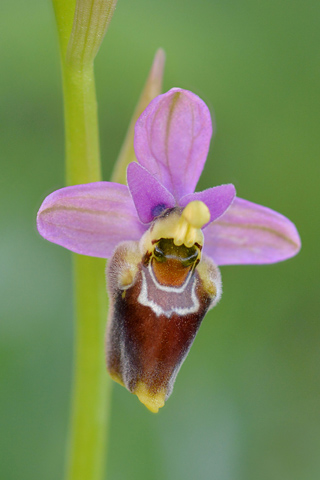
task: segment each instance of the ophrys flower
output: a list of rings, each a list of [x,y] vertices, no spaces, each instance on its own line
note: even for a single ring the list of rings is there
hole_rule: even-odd
[[[293,256],[300,249],[300,238],[294,225],[285,217],[267,208],[236,197],[234,185],[228,184],[193,193],[207,157],[212,131],[210,112],[204,102],[191,92],[175,88],[153,100],[138,120],[135,132],[135,151],[139,163],[130,163],[127,172],[127,186],[109,182],[100,182],[63,188],[49,195],[42,204],[38,214],[38,230],[45,238],[80,254],[109,258],[107,277],[111,304],[107,340],[107,366],[112,377],[131,391],[152,411],[158,411],[170,394],[178,371],[189,350],[205,313],[216,304],[221,295],[221,278],[217,265],[234,264],[256,264],[277,262]]]

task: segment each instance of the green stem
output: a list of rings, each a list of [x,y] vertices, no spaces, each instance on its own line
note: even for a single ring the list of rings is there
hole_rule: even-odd
[[[73,389],[72,412],[69,438],[66,480],[103,480],[106,454],[106,443],[111,396],[111,381],[106,373],[104,357],[104,334],[107,317],[107,295],[105,285],[105,260],[73,254],[74,271],[76,323],[75,348],[75,373]],[[76,67],[67,62],[66,56],[68,41],[70,37],[76,0],[53,0],[59,36],[63,83],[66,142],[66,179],[68,185],[100,181],[101,177],[98,126],[97,109],[93,67],[93,63]]]
[[[76,339],[75,362],[75,380],[73,390],[73,408],[70,433],[67,472],[66,479],[71,480],[101,480],[104,476],[104,472],[106,453],[106,437],[108,430],[111,387],[111,381],[106,372],[104,354],[104,336],[107,314],[107,297],[105,287],[105,262],[100,259],[74,255],[75,302],[76,306]]]
[[[99,143],[97,108],[94,77],[93,64],[91,64],[85,68],[75,68],[63,61],[62,65],[64,96],[65,130],[66,136],[66,180],[68,185],[78,184],[99,181],[101,181],[100,154]]]

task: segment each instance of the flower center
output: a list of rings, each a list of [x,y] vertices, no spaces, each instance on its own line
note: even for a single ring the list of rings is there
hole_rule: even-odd
[[[158,217],[148,231],[143,236],[140,243],[141,252],[145,253],[148,252],[152,254],[157,243],[162,239],[172,239],[175,246],[179,247],[183,245],[189,249],[196,244],[200,249],[203,245],[204,239],[201,229],[204,225],[210,221],[210,213],[208,207],[201,201],[196,200],[189,203],[183,210],[175,209],[165,212],[162,216]]]
[[[201,229],[210,219],[210,213],[208,207],[201,201],[191,201],[184,209],[178,222],[175,230],[173,233],[173,238],[175,245],[179,246],[184,244],[188,248],[192,247],[196,243],[203,244],[203,238]]]

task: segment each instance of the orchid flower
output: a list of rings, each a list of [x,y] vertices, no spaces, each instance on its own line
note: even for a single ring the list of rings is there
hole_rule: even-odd
[[[100,182],[63,188],[54,192],[45,199],[38,213],[38,230],[43,237],[78,254],[108,258],[107,281],[111,304],[107,331],[106,348],[107,366],[112,378],[137,395],[150,410],[156,412],[170,395],[177,374],[189,350],[205,313],[218,302],[221,296],[221,278],[218,266],[232,264],[260,264],[277,262],[294,256],[300,249],[300,239],[294,224],[284,216],[270,209],[236,197],[234,185],[230,184],[213,187],[201,192],[194,192],[206,160],[212,134],[212,124],[209,109],[199,97],[188,91],[175,88],[153,100],[136,122],[134,146],[138,162],[131,162],[127,169],[127,186],[111,182]]]

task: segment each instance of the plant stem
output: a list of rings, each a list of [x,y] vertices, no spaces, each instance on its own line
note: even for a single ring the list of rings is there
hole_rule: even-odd
[[[104,356],[104,334],[107,315],[107,297],[105,287],[105,262],[100,259],[74,255],[75,303],[76,307],[75,378],[73,389],[73,408],[70,431],[67,472],[66,480],[101,480],[105,478],[104,472],[106,453],[106,440],[108,425],[111,395],[111,381],[106,372]]]
[[[64,94],[65,130],[66,138],[66,180],[69,185],[101,181],[101,174],[97,108],[94,76],[93,63],[85,68],[76,68],[64,62],[62,66]]]
[[[106,452],[106,443],[111,396],[111,381],[106,373],[104,357],[104,334],[107,315],[107,296],[105,284],[105,260],[73,254],[76,322],[75,349],[75,375],[73,388],[72,413],[69,437],[66,480],[105,480],[104,471]],[[63,82],[66,148],[66,180],[68,185],[101,181],[97,108],[93,67],[93,63],[76,67],[68,63],[66,59],[67,46],[71,32],[76,0],[53,0],[59,36]]]

